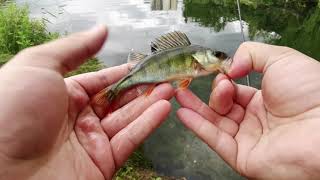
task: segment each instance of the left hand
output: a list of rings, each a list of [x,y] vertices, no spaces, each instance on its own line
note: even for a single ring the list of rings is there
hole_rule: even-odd
[[[182,107],[177,113],[181,121],[196,134],[237,172],[250,179],[320,179],[320,158],[319,154],[320,142],[320,132],[318,128],[320,124],[320,82],[316,80],[320,75],[320,63],[314,59],[288,47],[277,46],[254,42],[245,42],[239,48],[233,58],[233,62],[227,76],[220,74],[215,79],[209,103],[208,105],[203,102],[190,91],[180,91],[175,95]],[[235,79],[253,71],[263,73],[261,90],[232,82],[229,78]]]
[[[77,67],[99,50],[107,37],[107,29],[101,26],[89,31],[76,34],[69,37],[36,47],[25,50],[0,69],[0,94],[1,98],[0,105],[1,109],[0,116],[0,179],[111,179],[113,175],[135,149],[167,116],[170,110],[170,104],[167,100],[173,96],[173,90],[171,86],[164,84],[157,87],[149,97],[140,96],[106,117],[95,115],[94,108],[89,102],[91,97],[105,87],[115,82],[128,73],[129,65],[123,65],[64,79],[63,75]]]

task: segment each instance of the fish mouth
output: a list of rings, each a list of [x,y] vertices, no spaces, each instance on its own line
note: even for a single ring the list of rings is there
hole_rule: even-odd
[[[228,58],[221,62],[221,68],[220,72],[222,73],[226,73],[230,70],[232,62],[233,62],[233,58],[229,57]]]
[[[229,57],[224,60],[220,61],[220,63],[211,64],[211,65],[204,67],[205,71],[210,72],[217,72],[217,71],[224,74],[228,74],[226,73],[230,70],[232,62],[233,62],[233,59]]]

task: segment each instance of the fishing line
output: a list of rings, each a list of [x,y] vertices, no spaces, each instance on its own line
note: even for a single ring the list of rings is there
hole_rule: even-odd
[[[242,38],[243,42],[247,42],[246,41],[243,29],[243,25],[241,15],[240,4],[240,0],[236,0],[237,4],[237,8],[238,12],[239,20],[241,30]],[[250,78],[249,73],[246,77],[246,81],[248,86],[250,86],[251,82],[250,84]]]

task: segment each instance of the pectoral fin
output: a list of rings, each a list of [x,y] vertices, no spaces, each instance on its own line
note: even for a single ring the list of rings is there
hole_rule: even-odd
[[[192,82],[192,78],[187,78],[185,79],[179,80],[177,83],[178,89],[183,89],[181,90],[186,89],[187,89],[191,83]]]
[[[156,86],[156,84],[151,84],[153,85],[150,85],[144,93],[145,96],[149,96],[152,92]]]

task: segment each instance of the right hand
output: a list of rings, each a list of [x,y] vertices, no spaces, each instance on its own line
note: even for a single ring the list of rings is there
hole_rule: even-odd
[[[178,92],[176,97],[182,107],[177,113],[182,122],[195,133],[215,151],[234,169],[240,174],[250,178],[267,179],[320,179],[320,157],[319,153],[320,145],[320,63],[313,59],[291,48],[268,45],[259,43],[248,42],[241,45],[235,55],[233,64],[228,74],[232,79],[245,76],[251,71],[263,72],[262,87],[261,91],[256,89],[242,85],[237,85],[232,82],[224,75],[219,75],[214,82],[214,88],[210,98],[209,107],[188,90]]]

